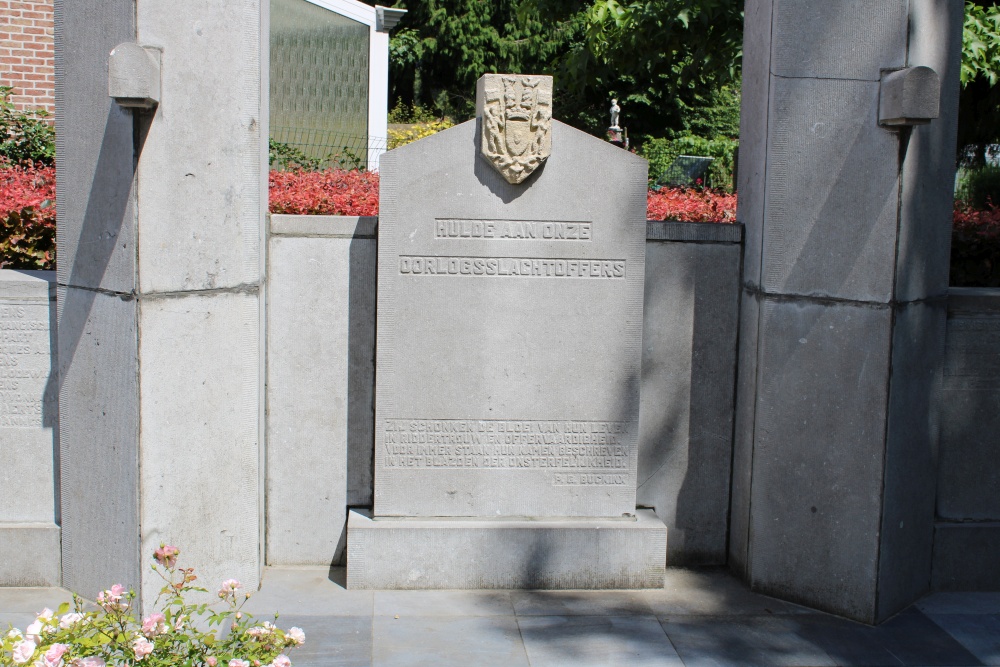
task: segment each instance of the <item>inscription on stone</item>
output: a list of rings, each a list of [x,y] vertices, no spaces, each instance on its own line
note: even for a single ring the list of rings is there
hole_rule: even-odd
[[[438,219],[435,225],[436,238],[473,238],[539,240],[575,240],[590,241],[592,237],[592,223],[577,221],[543,221]]]
[[[48,306],[0,303],[0,428],[37,428],[43,426],[43,407],[50,371],[50,351]]]
[[[635,513],[645,225],[646,167],[637,157],[552,120],[553,151],[530,183],[512,185],[477,158],[479,126],[492,120],[482,117],[383,156],[378,252],[379,256],[374,517],[620,517]],[[606,173],[619,175],[614,189],[606,187]],[[522,140],[506,136],[505,148]]]

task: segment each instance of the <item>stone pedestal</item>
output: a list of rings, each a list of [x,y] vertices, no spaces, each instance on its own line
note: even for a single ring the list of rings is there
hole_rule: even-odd
[[[868,622],[883,620],[924,594],[930,580],[937,429],[933,399],[939,379],[943,353],[962,14],[962,3],[932,0],[797,2],[789,0],[751,0],[746,7],[740,174],[740,218],[746,229],[729,562],[759,591]],[[923,127],[879,127],[880,80],[886,70],[926,65],[942,75],[941,117]]]
[[[545,125],[545,83],[531,79],[524,85],[490,74],[480,82],[479,118],[389,153],[382,160],[379,252],[374,513],[372,521],[353,515],[348,530],[348,577],[353,587],[601,587],[662,585],[666,536],[664,524],[650,514],[636,521],[636,484],[645,238],[646,162],[554,120],[548,135],[532,137],[531,150],[552,144],[551,157],[529,177],[505,154],[519,139],[487,136],[496,114],[521,112],[503,108],[502,100],[516,100]]]

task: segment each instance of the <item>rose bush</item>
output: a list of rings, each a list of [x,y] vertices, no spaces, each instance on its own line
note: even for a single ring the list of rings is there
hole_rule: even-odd
[[[217,592],[225,607],[219,611],[204,603],[194,604],[185,601],[185,594],[209,592],[192,584],[197,579],[192,568],[177,568],[178,548],[162,544],[154,554],[153,570],[163,579],[165,584],[153,606],[157,610],[141,620],[134,615],[135,593],[117,584],[97,594],[97,608],[90,608],[75,594],[72,608],[67,602],[55,611],[44,609],[24,631],[10,628],[0,643],[0,664],[40,667],[290,667],[292,663],[285,653],[305,642],[302,629],[292,627],[285,632],[269,621],[259,623],[241,609],[250,595],[239,593],[243,586],[235,579],[225,580]]]

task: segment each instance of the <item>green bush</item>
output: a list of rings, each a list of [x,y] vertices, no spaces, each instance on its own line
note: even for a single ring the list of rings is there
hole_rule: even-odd
[[[53,126],[47,122],[48,112],[44,110],[18,111],[10,99],[14,88],[7,86],[0,86],[0,158],[5,158],[14,164],[34,163],[41,166],[53,164],[55,156],[55,132]]]
[[[958,199],[966,202],[976,209],[985,209],[988,201],[996,205],[1000,205],[1000,165],[988,165],[963,172],[959,184],[957,195]]]
[[[692,135],[683,135],[673,139],[661,138],[646,138],[638,149],[638,153],[649,161],[649,176],[650,184],[654,184],[666,171],[677,157],[683,155],[710,157],[716,158],[709,168],[706,186],[731,191],[733,184],[733,175],[735,152],[739,141],[723,137],[708,139]]]

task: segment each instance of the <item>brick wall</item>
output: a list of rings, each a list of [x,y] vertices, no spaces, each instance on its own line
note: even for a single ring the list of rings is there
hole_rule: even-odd
[[[0,0],[0,85],[15,87],[13,100],[20,109],[46,108],[50,113],[54,112],[53,19],[53,0]]]

